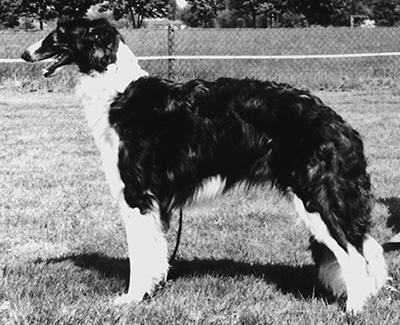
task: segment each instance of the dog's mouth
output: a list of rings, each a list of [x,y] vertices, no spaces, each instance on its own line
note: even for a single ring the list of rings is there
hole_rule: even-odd
[[[21,56],[25,61],[29,62],[50,61],[50,64],[46,66],[43,70],[43,74],[45,78],[51,77],[58,73],[61,67],[73,63],[73,54],[65,48],[55,48],[47,50],[44,50],[42,46],[43,41],[39,41],[26,50]]]
[[[51,58],[50,57],[51,63],[42,70],[44,77],[49,78],[47,77],[52,77],[60,71],[62,67],[72,62],[72,55],[66,52],[63,52]]]

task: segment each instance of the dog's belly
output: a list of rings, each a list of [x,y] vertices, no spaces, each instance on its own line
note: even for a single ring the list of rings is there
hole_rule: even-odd
[[[226,188],[226,179],[218,175],[206,179],[202,181],[195,191],[193,195],[187,201],[186,206],[191,206],[198,203],[205,201],[210,200],[222,194]]]

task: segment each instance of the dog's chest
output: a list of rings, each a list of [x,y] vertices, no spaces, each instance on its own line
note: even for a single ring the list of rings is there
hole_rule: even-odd
[[[101,155],[103,168],[113,196],[116,200],[121,195],[124,185],[121,179],[118,167],[118,150],[120,140],[116,131],[109,123],[109,113],[110,105],[114,99],[116,92],[112,87],[112,84],[105,82],[104,78],[93,76],[85,76],[80,82],[77,87],[77,94],[80,99],[83,106],[87,121],[99,150]]]
[[[108,120],[109,107],[116,93],[116,92],[111,86],[109,82],[107,82],[103,76],[95,75],[82,77],[76,88],[77,97],[81,100],[89,127],[95,133],[106,127],[110,127]]]

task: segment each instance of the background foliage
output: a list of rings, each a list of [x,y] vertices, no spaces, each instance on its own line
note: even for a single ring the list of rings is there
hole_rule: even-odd
[[[308,0],[187,0],[188,5],[182,9],[177,7],[176,0],[65,0],[1,0],[0,5],[0,24],[4,27],[15,27],[21,25],[21,17],[38,20],[43,28],[43,23],[56,18],[63,19],[83,17],[92,5],[96,5],[100,12],[110,12],[116,21],[124,18],[129,19],[133,28],[143,27],[143,18],[162,18],[179,19],[191,27],[242,27],[261,28],[270,27],[303,27],[312,25],[329,26],[349,26],[351,15],[364,15],[375,21],[378,26],[397,26],[400,21],[400,0],[324,0],[320,1]]]
[[[351,15],[363,15],[375,20],[378,26],[396,26],[400,20],[400,0],[324,0],[320,1],[310,0],[258,0],[188,0],[188,5],[182,10],[181,19],[187,24],[192,27],[239,27],[243,28],[248,27],[256,28],[263,27],[303,27],[312,25],[329,26],[350,26]]]

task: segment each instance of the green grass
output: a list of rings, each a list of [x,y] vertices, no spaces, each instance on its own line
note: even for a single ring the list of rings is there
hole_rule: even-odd
[[[372,29],[352,28],[324,28],[278,29],[193,29],[175,31],[173,53],[177,55],[292,55],[384,52],[398,52],[397,42],[398,28],[378,28]],[[222,76],[241,77],[253,77],[288,82],[298,86],[313,89],[335,89],[339,88],[362,89],[378,82],[394,82],[400,73],[400,58],[396,56],[390,57],[346,59],[269,60],[179,60],[174,65],[176,79],[183,80],[195,78],[214,79]],[[167,30],[132,30],[122,29],[121,31],[133,52],[138,56],[155,56],[168,54]],[[0,63],[0,84],[11,85],[17,82],[32,89],[46,89],[55,90],[53,84],[40,78],[40,63],[34,67],[26,63],[11,64],[7,63]],[[45,36],[47,32],[20,32],[0,31],[0,41],[3,45],[0,49],[0,58],[19,58],[21,54],[29,45]],[[168,77],[168,61],[142,61],[140,65],[152,75]],[[57,84],[62,89],[73,87],[75,75],[69,70]]]
[[[185,211],[183,235],[178,257],[165,288],[159,291],[154,298],[136,305],[113,307],[112,300],[125,289],[129,269],[127,259],[124,229],[116,207],[112,203],[100,166],[100,159],[87,128],[78,103],[71,94],[39,92],[32,93],[3,90],[0,94],[0,126],[1,130],[0,153],[0,324],[258,324],[399,324],[400,291],[400,252],[395,251],[386,253],[394,290],[384,289],[377,297],[370,300],[362,314],[353,317],[344,314],[340,303],[330,300],[315,284],[315,271],[308,250],[308,233],[299,223],[290,205],[272,190],[256,189],[246,193],[235,191],[213,202]],[[379,242],[384,242],[400,229],[400,171],[400,140],[398,110],[400,98],[394,90],[361,92],[319,93],[322,99],[346,118],[363,135],[377,204],[373,216],[374,225],[372,233]],[[172,250],[177,229],[174,222],[168,238]]]

